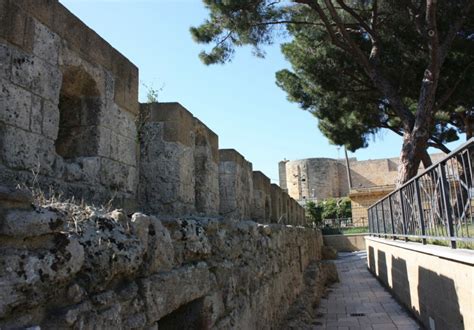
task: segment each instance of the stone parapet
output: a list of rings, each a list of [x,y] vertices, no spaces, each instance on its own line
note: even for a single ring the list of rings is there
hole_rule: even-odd
[[[275,223],[279,223],[281,221],[282,211],[282,194],[283,192],[281,188],[276,184],[271,184],[271,218],[271,222]]]
[[[253,200],[253,187],[252,164],[246,160],[240,153],[233,149],[219,149],[219,180],[220,202],[220,214],[226,218],[239,220],[250,219]]]
[[[141,104],[141,117],[143,121],[140,130],[140,166],[139,197],[141,208],[147,212],[164,214],[185,215],[193,214],[196,210],[195,203],[196,199],[195,192],[195,121],[193,115],[177,103],[152,103],[150,104]]]
[[[271,209],[272,205],[271,192],[271,188],[270,179],[261,172],[259,171],[253,171],[253,194],[252,219],[255,221],[263,223],[271,220]]]
[[[138,69],[55,0],[24,1],[0,0],[0,123],[0,176],[3,183],[34,185],[47,192],[51,191],[66,197],[83,198],[93,204],[104,204],[112,200],[114,204],[134,206],[138,180],[136,130],[135,121],[138,108]]]
[[[199,119],[195,118],[194,126],[195,144],[194,154],[195,176],[195,196],[196,210],[199,214],[208,215],[218,215],[220,202],[219,189],[219,161],[218,136],[203,123]]]
[[[34,54],[45,60],[58,60],[58,54],[50,54],[50,50],[59,50],[58,46],[45,40],[49,33],[53,33],[57,39],[67,44],[67,48],[74,53],[81,54],[81,58],[90,63],[101,66],[112,74],[116,78],[114,87],[114,100],[117,105],[136,115],[138,111],[138,68],[102,38],[56,0],[0,0],[0,39],[18,47],[27,53]]]

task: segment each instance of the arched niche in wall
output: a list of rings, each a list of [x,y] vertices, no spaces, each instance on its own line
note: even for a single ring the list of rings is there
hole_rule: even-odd
[[[60,93],[59,108],[60,116],[58,137],[55,143],[56,151],[59,155],[66,159],[71,159],[79,157],[97,156],[99,140],[98,127],[99,115],[102,102],[96,83],[92,76],[80,67],[72,66],[63,68],[63,79]]]

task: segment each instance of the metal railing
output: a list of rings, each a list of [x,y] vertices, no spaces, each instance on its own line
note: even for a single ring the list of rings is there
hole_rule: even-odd
[[[399,238],[412,241],[419,241],[425,244],[449,245],[453,248],[474,248],[474,180],[473,176],[474,154],[474,138],[471,139],[437,163],[433,165],[373,205],[368,210],[369,230],[371,235],[376,236],[395,239]]]
[[[346,227],[352,227],[352,218],[348,217],[350,218],[345,218],[327,219],[323,219],[323,225],[328,226],[343,228]]]

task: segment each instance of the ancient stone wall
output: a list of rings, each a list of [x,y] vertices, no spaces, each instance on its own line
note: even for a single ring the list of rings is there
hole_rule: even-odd
[[[22,184],[67,198],[72,197],[97,205],[110,202],[131,212],[138,209],[154,214],[215,216],[220,214],[227,218],[248,219],[256,218],[262,222],[270,222],[271,205],[269,186],[257,190],[257,199],[254,199],[252,165],[236,152],[222,151],[223,157],[220,161],[217,135],[178,103],[138,104],[138,69],[55,0],[26,1],[0,0],[0,65],[1,106],[0,117],[0,183],[12,185]],[[293,221],[294,211],[285,223],[302,224],[302,220]]]
[[[280,177],[280,186],[286,186],[289,195],[293,198],[300,201],[318,199],[318,200],[325,199],[329,197],[339,197],[343,196],[341,192],[339,181],[339,176],[338,161],[333,159],[321,158],[308,159],[284,162],[285,170],[284,178]]]
[[[274,329],[280,325],[289,309],[303,291],[310,290],[316,303],[323,290],[331,264],[320,264],[322,237],[318,230],[277,224],[263,225],[250,221],[223,221],[218,218],[159,218],[139,213],[128,216],[119,209],[111,212],[69,204],[51,204],[44,207],[34,206],[28,194],[0,187],[0,244],[2,248],[0,252],[0,328],[5,329],[33,327],[38,326],[43,329],[90,329],[95,328],[160,329],[192,323],[198,329]],[[306,270],[314,283],[313,288],[305,288],[304,281]]]
[[[330,265],[319,263],[322,243],[320,231],[305,227],[304,209],[260,172],[252,172],[252,164],[234,149],[218,150],[218,136],[178,103],[138,104],[138,69],[55,0],[0,0],[0,329],[34,328],[53,329],[132,328],[153,329],[181,328],[190,323],[201,329],[271,329],[279,326],[290,308],[303,291],[321,294]],[[110,200],[124,209],[111,211],[93,206]],[[22,183],[40,195],[34,200],[29,192],[13,189]],[[58,203],[53,194],[67,198],[74,197],[76,202]]]
[[[135,202],[138,175],[136,154],[137,150],[135,118],[138,112],[138,72],[137,68],[56,1],[0,0],[0,182],[13,184],[22,183],[34,184],[45,190],[60,191],[63,195],[80,197],[96,203],[104,203],[113,198],[122,206]]]
[[[320,200],[332,197],[341,197],[348,196],[350,192],[347,175],[347,168],[345,160],[340,160],[325,158],[312,158],[292,161],[283,161],[279,163],[280,183],[280,187],[285,187],[292,198],[301,202],[310,199],[316,199]],[[359,190],[369,188],[384,186],[393,186],[396,180],[398,165],[398,158],[394,158],[367,160],[359,161],[352,157],[349,162],[353,190]],[[432,154],[431,157],[433,162],[440,160],[444,154]],[[420,164],[420,172],[424,169]]]

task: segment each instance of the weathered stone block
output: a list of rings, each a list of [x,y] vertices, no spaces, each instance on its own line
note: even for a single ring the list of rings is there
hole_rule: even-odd
[[[71,161],[65,163],[64,179],[69,182],[73,182],[76,181],[81,182],[86,182],[90,184],[96,184],[100,183],[99,177],[100,171],[101,158],[97,157],[79,157]]]
[[[9,209],[23,209],[27,208],[30,209],[33,202],[33,197],[31,191],[24,189],[18,189],[11,187],[0,185],[0,208]]]
[[[33,53],[39,57],[53,65],[55,65],[58,63],[58,59],[60,43],[60,39],[56,33],[54,33],[44,25],[35,20],[34,27],[34,34],[33,49]]]
[[[58,136],[59,126],[59,111],[58,107],[56,103],[44,100],[42,104],[42,131],[43,135],[53,140],[56,140]]]
[[[251,215],[252,202],[253,198],[252,164],[236,151],[232,149],[221,149],[219,152],[220,163],[219,161],[219,180],[220,202],[220,214],[227,218],[240,220],[245,219],[250,219]]]
[[[195,176],[194,147],[194,120],[191,114],[180,106],[170,108],[171,114],[178,114],[178,119],[169,114],[166,106],[162,107],[158,104],[142,104],[142,118],[147,119],[140,130],[140,177],[141,201],[144,208],[152,212],[160,212],[168,214],[189,214],[195,212]],[[178,134],[171,138],[169,133],[170,129]],[[182,118],[183,122],[177,121]]]
[[[258,171],[253,171],[253,198],[252,215],[252,219],[258,222],[269,222],[271,217],[271,192],[270,179],[263,174],[262,172]]]
[[[111,158],[116,158],[120,161],[128,165],[133,166],[137,166],[137,141],[121,135],[118,135],[118,154],[116,155],[111,154]]]
[[[174,310],[183,305],[198,298],[205,296],[210,290],[212,283],[209,271],[205,263],[199,263],[195,266],[191,265],[180,268],[171,272],[154,275],[147,279],[140,280],[139,285],[143,293],[146,300],[147,310],[147,317],[149,321],[157,321]]]
[[[58,67],[51,65],[38,57],[20,51],[14,50],[12,53],[12,81],[17,84],[29,90],[38,95],[55,103],[58,102],[62,76]]]
[[[43,209],[39,209],[34,211],[14,210],[8,211],[4,217],[0,217],[0,234],[15,237],[23,237],[40,236],[45,234],[49,234],[66,230],[64,216],[55,212],[50,211]]]
[[[195,172],[195,195],[196,211],[205,215],[217,215],[219,211],[219,184],[218,161],[218,136],[197,119],[195,119],[195,141],[194,156]]]
[[[0,4],[0,37],[28,51],[32,50],[33,30],[34,26],[31,18],[12,1],[2,1]]]
[[[110,189],[114,191],[122,191],[126,189],[128,185],[129,175],[131,167],[122,163],[113,160],[102,158],[101,160],[100,175],[100,179],[102,184]]]
[[[21,128],[28,131],[30,127],[30,118],[32,103],[32,98],[31,93],[2,79],[0,82],[0,120],[8,124]]]
[[[279,222],[281,216],[282,206],[282,192],[281,188],[277,185],[275,184],[271,184],[271,222],[275,223]]]
[[[32,95],[32,99],[31,97],[32,102],[30,118],[30,130],[34,133],[38,134],[42,134],[42,123],[43,119],[42,110],[42,99],[36,95]]]
[[[43,174],[54,176],[53,166],[56,158],[55,154],[53,141],[36,134],[31,133],[14,127],[0,124],[0,154],[3,164],[11,168],[37,172]]]
[[[139,177],[137,169],[137,167],[134,167],[130,166],[129,169],[127,181],[127,185],[126,187],[128,192],[132,193],[134,197],[135,195],[136,197],[138,184]]]
[[[282,204],[282,212],[281,217],[282,221],[281,222],[285,224],[291,224],[290,221],[290,199],[289,195],[285,192],[283,191],[281,196]]]
[[[192,114],[177,102],[172,102],[168,103],[161,103],[141,104],[141,113],[145,121],[150,122],[164,122],[163,137],[166,142],[178,142],[186,146],[193,147],[195,143],[194,136],[194,131],[195,119]]]
[[[10,79],[11,75],[11,69],[12,71],[11,64],[11,52],[10,48],[6,45],[0,43],[0,79],[2,78],[8,81]]]

